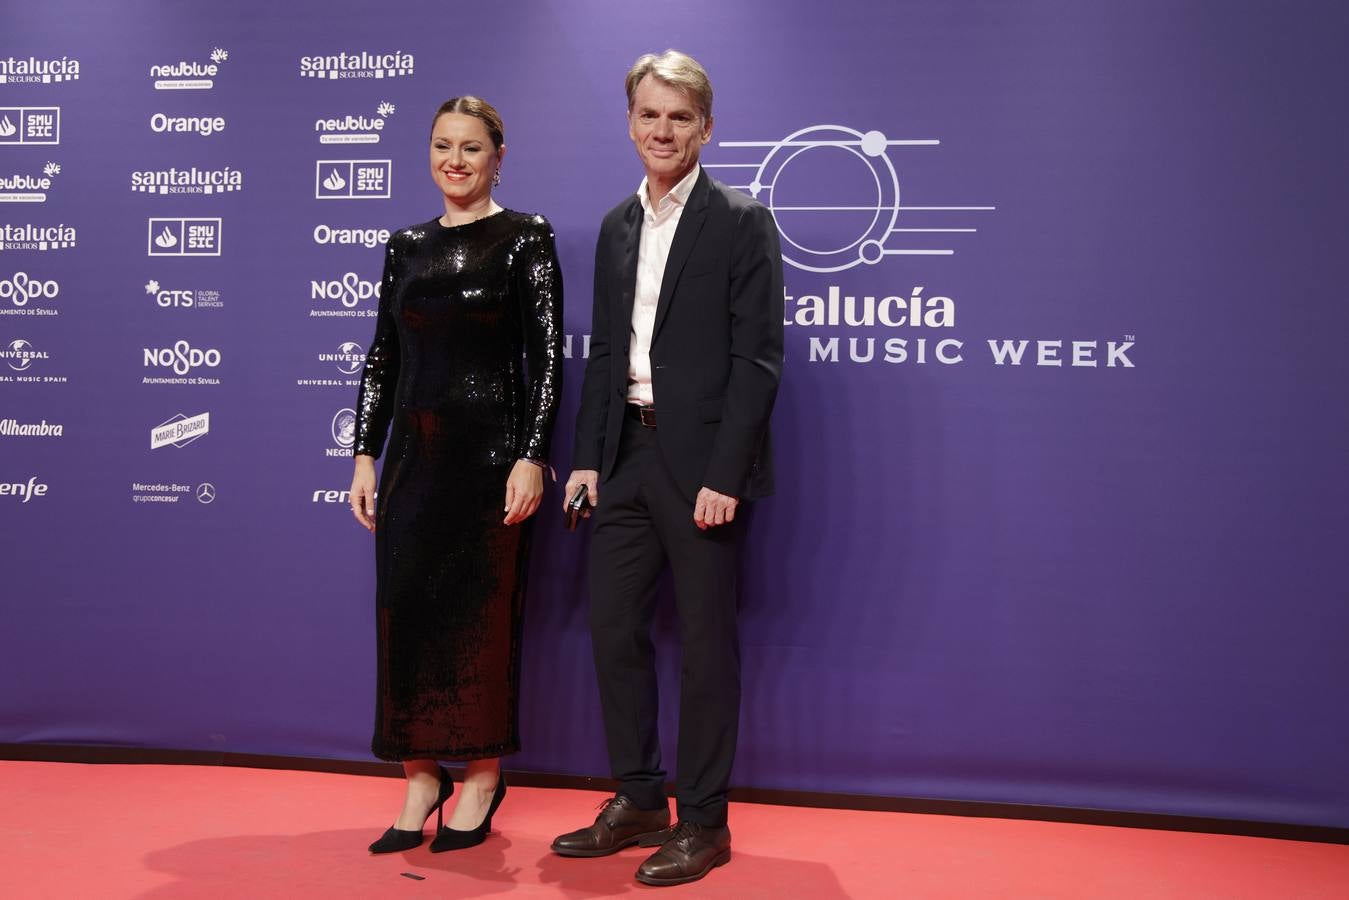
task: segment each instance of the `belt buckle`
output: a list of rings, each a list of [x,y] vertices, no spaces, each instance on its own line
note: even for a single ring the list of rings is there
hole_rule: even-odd
[[[638,408],[640,425],[652,428],[656,427],[655,412],[653,407],[649,406],[639,406]]]

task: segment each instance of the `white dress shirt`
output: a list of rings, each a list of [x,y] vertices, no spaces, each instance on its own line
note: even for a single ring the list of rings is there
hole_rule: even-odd
[[[686,203],[701,170],[696,164],[693,169],[653,208],[649,199],[647,179],[643,179],[637,193],[644,212],[638,255],[635,290],[631,327],[632,334],[629,357],[627,402],[654,406],[650,353],[656,310],[670,248]]]

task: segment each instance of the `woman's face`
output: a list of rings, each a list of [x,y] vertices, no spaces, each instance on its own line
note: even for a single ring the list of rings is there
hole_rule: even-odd
[[[445,113],[437,119],[433,129],[430,150],[430,166],[434,181],[447,199],[460,206],[471,206],[490,197],[493,178],[504,155],[504,146],[498,150],[493,144],[485,123],[477,117],[456,113]]]

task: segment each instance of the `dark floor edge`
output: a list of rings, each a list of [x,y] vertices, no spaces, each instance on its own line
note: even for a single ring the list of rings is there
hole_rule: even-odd
[[[923,798],[911,798],[749,788],[732,788],[731,801],[789,806],[1025,820],[1245,836],[1349,845],[1349,828],[1107,810]],[[212,765],[371,776],[402,777],[402,768],[396,763],[190,750],[175,750],[91,745],[33,744],[0,744],[0,760],[115,764]],[[507,769],[512,785],[612,792],[617,783],[608,778],[511,770]]]

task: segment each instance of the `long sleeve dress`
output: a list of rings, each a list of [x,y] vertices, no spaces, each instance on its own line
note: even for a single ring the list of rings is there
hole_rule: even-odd
[[[438,219],[398,231],[388,242],[375,333],[360,381],[354,452],[378,457],[386,449],[376,505],[376,566],[377,695],[372,752],[381,759],[473,759],[499,756],[519,750],[518,710],[521,632],[531,522],[503,526],[506,480],[517,459],[546,460],[561,387],[562,284],[552,230],[544,217],[505,210],[464,225],[446,228]]]

